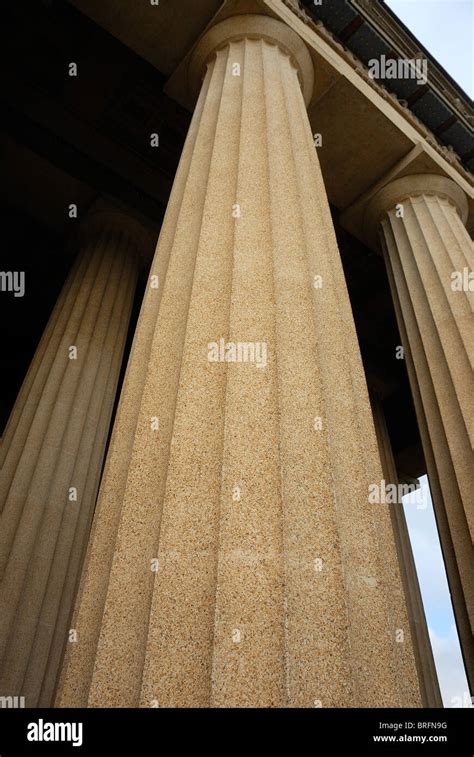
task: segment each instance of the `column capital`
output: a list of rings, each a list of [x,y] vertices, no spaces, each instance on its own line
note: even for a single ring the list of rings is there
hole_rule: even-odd
[[[79,240],[88,240],[105,231],[118,232],[128,234],[135,244],[139,261],[143,265],[149,263],[155,249],[157,238],[153,234],[151,229],[146,227],[140,220],[120,208],[103,204],[98,204],[89,211],[79,227]]]
[[[312,97],[314,81],[314,69],[311,56],[305,44],[298,34],[285,24],[280,21],[265,15],[248,15],[234,16],[226,19],[207,30],[195,47],[189,63],[189,85],[194,98],[198,95],[207,64],[212,57],[219,49],[223,48],[231,42],[246,39],[262,39],[272,44],[277,45],[286,53],[297,70],[306,105],[308,105]]]
[[[150,244],[151,239],[151,235],[149,230],[145,228],[143,224],[131,215],[118,208],[105,207],[95,207],[90,210],[85,217],[80,226],[80,235],[84,238],[89,238],[106,229],[125,232],[129,234],[136,242],[138,246],[143,247]]]
[[[391,181],[381,188],[370,200],[365,210],[364,217],[364,226],[369,237],[377,233],[377,226],[384,214],[409,197],[424,196],[436,196],[445,199],[452,204],[465,224],[468,216],[468,203],[465,193],[457,183],[446,176],[428,173],[403,176]]]

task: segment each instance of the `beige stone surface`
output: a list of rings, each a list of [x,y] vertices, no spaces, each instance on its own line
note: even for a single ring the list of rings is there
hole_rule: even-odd
[[[167,93],[182,106],[192,111],[195,102],[184,85],[187,62],[195,44],[208,26],[237,13],[260,14],[280,20],[288,28],[294,30],[309,49],[316,73],[313,100],[309,109],[309,117],[313,131],[323,134],[323,143],[318,152],[329,201],[341,211],[351,206],[399,161],[419,145],[440,173],[453,176],[469,193],[470,203],[469,228],[474,228],[474,197],[472,177],[452,151],[438,140],[404,103],[379,82],[369,78],[367,67],[322,24],[312,20],[307,9],[284,0],[180,0],[181,14],[175,12],[173,4],[162,2],[156,7],[146,3],[139,6],[130,0],[71,0],[74,6],[170,78],[166,87]],[[447,81],[435,84],[440,75],[431,68],[430,83],[441,100],[446,97],[464,125],[469,128],[466,103],[460,101],[456,104],[451,87]],[[369,3],[370,17],[385,17],[389,12],[375,3]],[[398,34],[392,39],[400,57],[413,57],[409,50],[398,47]],[[390,24],[388,34],[390,40],[393,29]]]
[[[0,481],[0,695],[24,696],[28,707],[51,705],[61,657],[66,640],[74,595],[89,531],[126,337],[137,276],[137,245],[120,215],[94,217],[82,233],[82,248],[54,309],[18,398],[5,434],[2,452],[4,457]],[[70,487],[77,489],[77,501],[68,499]],[[77,347],[77,359],[69,359],[70,346]]]
[[[388,512],[368,503],[368,485],[381,480],[382,474],[358,344],[325,191],[302,94],[297,60],[289,48],[270,43],[272,22],[263,38],[248,30],[239,18],[230,32],[227,24],[208,66],[176,178],[141,311],[109,451],[73,622],[79,642],[68,645],[56,701],[58,706],[231,707],[396,706],[421,703],[411,654],[401,659],[394,646],[399,620],[393,614],[389,595],[401,581],[386,569],[387,538],[380,539],[380,518],[389,519]],[[208,362],[208,343],[224,341],[267,344],[267,363]],[[314,276],[322,276],[323,288],[314,288]],[[159,289],[153,289],[151,276],[159,276]]]
[[[380,223],[381,236],[407,360],[407,364],[421,431],[434,503],[460,637],[469,674],[473,675],[474,652],[472,632],[474,621],[474,567],[472,542],[474,533],[474,482],[473,449],[474,389],[473,292],[465,284],[459,292],[452,288],[452,274],[472,271],[474,261],[473,244],[464,225],[467,215],[467,203],[463,191],[450,179],[430,174],[420,174],[401,178],[387,185],[375,195],[366,211],[366,225]]]
[[[411,632],[404,644],[397,644],[396,650],[400,658],[399,664],[407,670],[404,683],[407,687],[407,695],[417,687],[413,678],[415,671],[411,665],[410,656],[415,654],[417,679],[421,694],[423,707],[434,707],[438,708],[443,706],[418,579],[402,502],[390,506],[390,525],[384,521],[382,535],[386,542],[387,570],[393,575],[400,575],[403,581],[395,583],[389,597],[393,610],[393,616],[400,618],[400,627],[406,627],[408,618]],[[385,482],[398,485],[400,481],[396,467],[382,403],[377,396],[371,396],[371,402],[375,428]]]

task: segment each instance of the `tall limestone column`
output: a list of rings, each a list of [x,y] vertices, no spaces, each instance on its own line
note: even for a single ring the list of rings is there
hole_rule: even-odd
[[[395,607],[394,611],[401,616],[407,612],[410,624],[413,650],[416,662],[417,672],[423,707],[443,707],[423,604],[402,501],[390,505],[392,528],[388,532],[395,540],[398,563],[391,568],[394,573],[399,569],[402,579],[404,594],[399,587],[395,586],[390,598]],[[390,485],[400,484],[382,402],[374,392],[370,397],[375,428],[385,481]],[[398,645],[397,649],[400,655],[408,654],[407,645]]]
[[[136,283],[140,250],[146,235],[136,223],[119,212],[102,211],[91,214],[80,231],[80,251],[51,316],[35,355],[14,409],[4,439],[4,457],[0,481],[0,696],[24,696],[26,707],[51,705],[60,662],[66,640],[75,591],[89,532],[124,349]]]
[[[474,391],[473,288],[469,289],[469,276],[474,264],[473,244],[464,225],[467,215],[466,195],[455,182],[443,176],[422,174],[403,177],[389,183],[374,196],[366,212],[367,229],[378,229],[386,259],[424,448],[433,500],[458,628],[468,673],[474,685],[474,572],[473,549],[474,525],[474,470],[472,449],[474,444]]]
[[[266,17],[241,15],[219,23],[200,40],[190,63],[190,81],[202,86],[168,207],[139,320],[116,419],[73,621],[78,641],[68,645],[56,702],[59,706],[230,707],[261,706],[395,706],[421,703],[416,681],[409,692],[396,650],[398,621],[391,616],[388,594],[399,577],[390,573],[384,551],[395,546],[379,542],[379,521],[390,522],[386,508],[368,504],[368,486],[382,477],[359,349],[326,195],[306,111],[314,74],[309,53],[299,37],[283,23]],[[410,680],[415,668],[412,654],[407,660]]]

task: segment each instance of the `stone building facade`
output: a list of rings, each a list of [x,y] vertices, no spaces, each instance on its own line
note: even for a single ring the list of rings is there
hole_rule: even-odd
[[[381,2],[301,3],[294,0],[211,0],[165,4],[76,0],[37,9],[39,72],[31,60],[11,78],[4,138],[8,149],[9,201],[46,232],[19,232],[45,249],[42,261],[42,335],[11,370],[18,384],[26,358],[31,361],[14,403],[5,401],[6,423],[1,442],[0,525],[0,696],[25,696],[27,706],[96,707],[414,707],[442,705],[401,502],[370,501],[370,487],[411,482],[427,471],[466,669],[473,680],[473,562],[472,368],[473,154],[464,141],[472,122],[467,102],[435,61],[428,58],[427,82],[373,79],[363,56],[420,59],[424,54]],[[25,298],[8,303],[12,332],[21,305],[28,309],[28,271]],[[11,14],[12,45],[27,21],[19,8]]]

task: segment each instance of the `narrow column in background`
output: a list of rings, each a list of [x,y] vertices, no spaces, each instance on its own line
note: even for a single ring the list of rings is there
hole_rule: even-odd
[[[419,584],[402,502],[398,502],[390,505],[391,521],[392,527],[388,533],[388,541],[395,537],[396,553],[397,561],[390,566],[393,573],[400,572],[404,592],[400,592],[400,584],[396,583],[391,596],[391,601],[395,608],[394,614],[403,619],[401,626],[406,625],[404,617],[407,612],[411,628],[411,639],[407,639],[408,644],[397,644],[397,652],[403,656],[413,647],[416,663],[419,683],[424,707],[443,707],[439,686]],[[378,396],[372,395],[371,400],[374,422],[383,469],[384,479],[388,485],[400,483],[396,467],[382,403]],[[408,679],[405,684],[412,686],[412,682]]]
[[[474,682],[474,571],[473,548],[474,526],[474,467],[473,463],[474,427],[474,345],[473,290],[468,287],[474,262],[473,244],[464,225],[467,215],[467,199],[461,188],[447,177],[431,174],[416,174],[391,181],[376,194],[366,212],[367,229],[377,229],[385,255],[423,445],[434,506],[461,644],[471,686]]]
[[[102,211],[91,214],[81,229],[79,253],[51,316],[20,393],[5,434],[0,485],[0,694],[7,696],[24,696],[27,707],[51,705],[60,662],[68,634],[71,611],[91,522],[123,355],[136,284],[140,251],[146,236],[139,225],[120,212]]]

